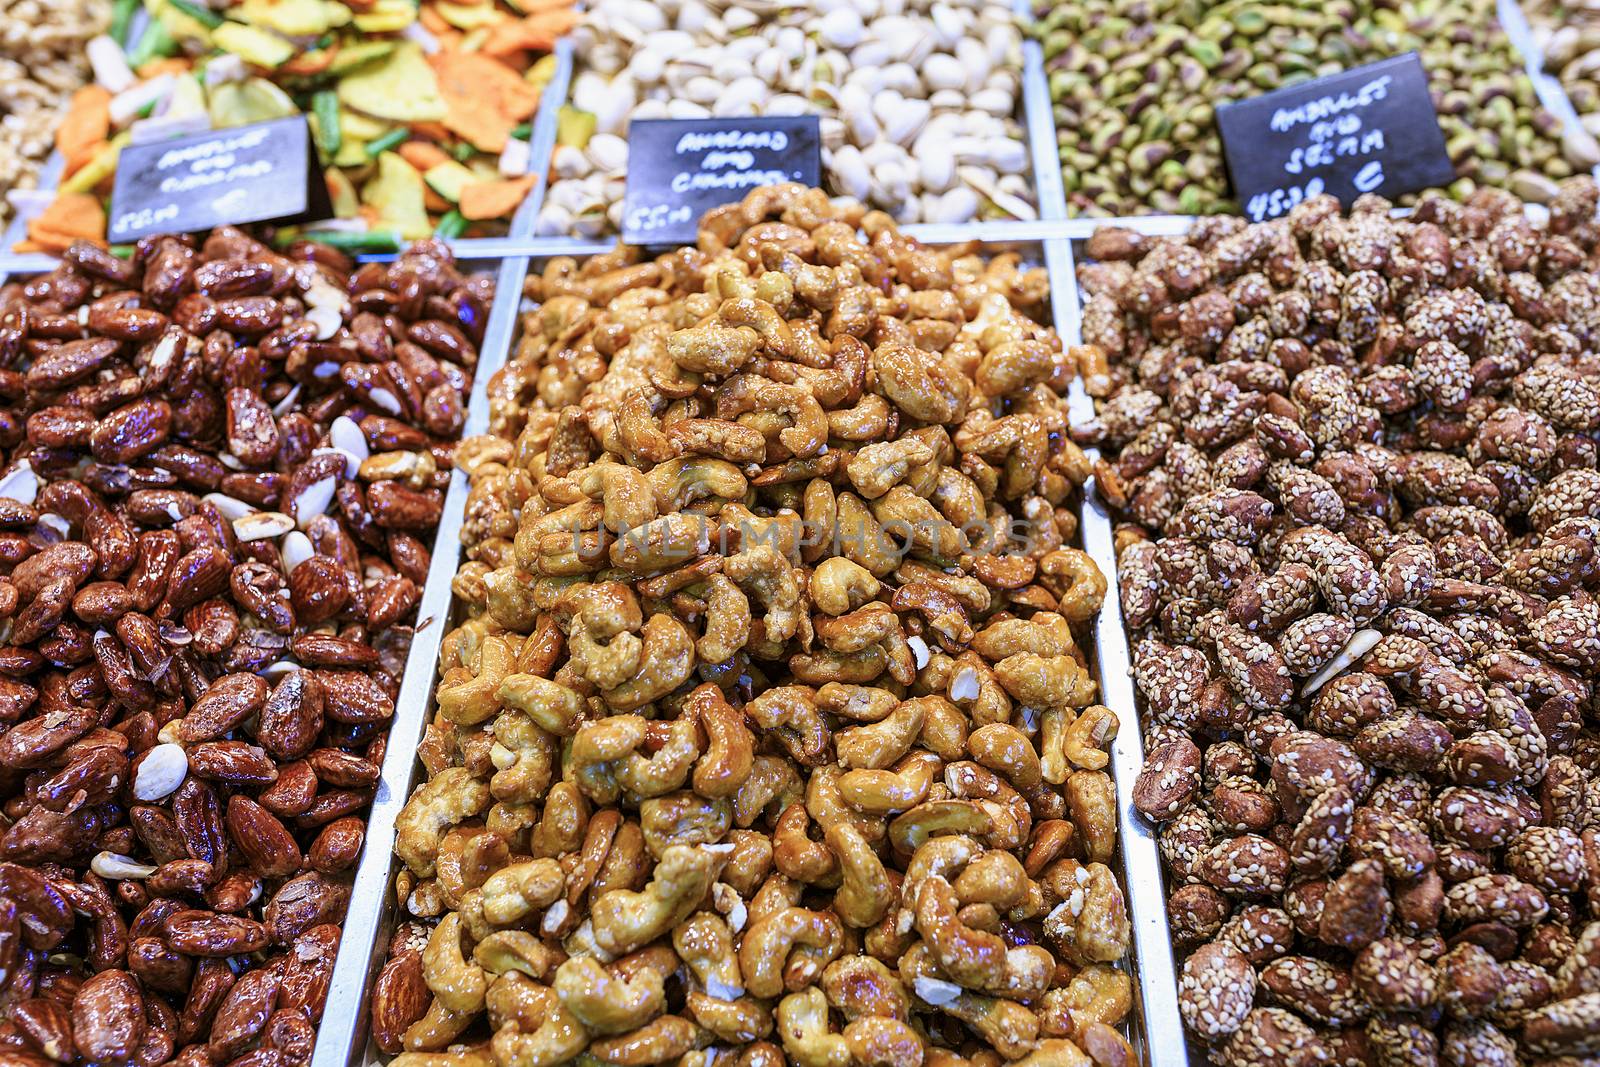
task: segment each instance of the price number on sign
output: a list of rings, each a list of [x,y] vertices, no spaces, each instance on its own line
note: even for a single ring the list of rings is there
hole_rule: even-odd
[[[179,215],[179,207],[175,204],[168,204],[158,208],[147,207],[134,211],[125,211],[117,216],[111,231],[120,233],[132,228],[143,229],[175,220]]]
[[[1302,186],[1281,187],[1268,192],[1258,193],[1250,198],[1246,205],[1246,211],[1252,221],[1259,222],[1280,216],[1304,200],[1322,193],[1326,187],[1322,178],[1312,178]]]
[[[670,205],[662,204],[636,210],[628,216],[627,227],[630,231],[645,233],[653,232],[671,226],[693,222],[689,205]]]

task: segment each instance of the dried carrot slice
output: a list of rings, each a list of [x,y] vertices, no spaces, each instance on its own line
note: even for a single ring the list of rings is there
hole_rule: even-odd
[[[564,9],[530,15],[497,31],[483,43],[482,53],[493,56],[505,56],[520,51],[547,52],[553,50],[556,40],[572,29],[578,22],[577,13]]]
[[[33,241],[53,251],[64,251],[75,239],[87,239],[99,244],[105,245],[106,216],[98,198],[88,194],[61,194],[37,217],[28,222],[28,235]]]
[[[448,140],[451,136],[451,130],[443,123],[427,121],[410,123],[411,132],[414,137],[437,143]]]
[[[509,67],[483,54],[442,50],[429,57],[447,106],[445,125],[481,151],[497,153],[503,149],[511,131],[517,124],[531,116],[538,105],[539,91],[519,78]]]
[[[412,140],[404,143],[397,148],[398,154],[420,172],[424,172],[436,165],[452,161],[452,157],[436,145],[426,141]]]
[[[430,213],[441,214],[451,210],[456,206],[440,195],[431,188],[424,188],[424,206]]]
[[[56,133],[55,143],[57,148],[67,160],[70,168],[74,170],[89,160],[110,135],[110,122],[109,105],[112,93],[99,85],[89,85],[74,93],[68,111],[63,117]]]
[[[463,186],[458,207],[465,219],[477,221],[501,218],[510,215],[526,197],[536,181],[536,176],[528,175],[518,178],[470,182]]]
[[[450,39],[458,39],[461,33],[446,21],[441,14],[430,5],[423,5],[419,10],[418,16],[420,24],[444,44]]]
[[[566,34],[580,22],[580,15],[573,8],[568,7],[529,14],[524,22],[532,26],[537,26],[545,32],[558,36]]]
[[[52,231],[36,229],[31,222],[29,227],[30,239],[26,244],[31,247],[27,250],[56,254],[62,254],[77,240],[69,235],[56,233]],[[22,251],[20,242],[17,250]]]
[[[186,58],[170,57],[156,59],[140,66],[136,71],[141,81],[147,81],[165,73],[172,73],[176,75],[184,75],[193,69],[192,61]]]
[[[280,75],[307,76],[314,76],[327,70],[332,66],[340,51],[340,47],[336,41],[327,47],[299,54],[276,68],[276,73]]]

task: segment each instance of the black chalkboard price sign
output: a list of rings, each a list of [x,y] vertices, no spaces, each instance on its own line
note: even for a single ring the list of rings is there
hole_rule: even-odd
[[[332,213],[328,192],[304,116],[289,118],[125,147],[119,157],[108,225],[108,240],[113,243],[127,243],[152,234],[207,230],[220,225],[271,221],[292,222],[328,218]]]
[[[753,188],[787,182],[817,185],[820,178],[820,126],[817,116],[778,116],[719,119],[639,120],[631,123],[622,237],[625,243],[639,245],[694,244],[700,218],[706,210],[741,199]]]
[[[1323,193],[1334,195],[1346,206],[1362,193],[1376,193],[1389,198],[1453,182],[1455,175],[1434,110],[1420,58],[1413,52],[1218,107],[1216,115],[1235,196],[1247,217],[1256,222],[1283,215],[1304,199]]]

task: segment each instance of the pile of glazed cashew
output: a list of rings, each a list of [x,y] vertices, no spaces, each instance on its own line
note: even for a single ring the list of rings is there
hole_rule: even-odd
[[[491,434],[464,442],[457,462],[473,479],[464,532],[468,558],[454,581],[461,622],[444,640],[437,712],[420,751],[428,777],[400,814],[398,897],[406,913],[372,997],[373,1038],[401,1067],[582,1062],[775,1065],[1131,1064],[1133,1054],[1115,1028],[1130,1010],[1129,923],[1112,861],[1117,820],[1107,754],[1117,717],[1100,705],[1075,636],[1100,609],[1106,582],[1086,554],[1063,546],[1077,532],[1069,505],[1089,466],[1069,437],[1063,389],[1076,369],[1054,333],[1037,322],[1049,287],[1014,257],[928,249],[899,235],[887,216],[784,185],[706,215],[698,244],[645,262],[626,249],[584,263],[556,259],[528,288],[535,301],[517,357],[491,381]]]

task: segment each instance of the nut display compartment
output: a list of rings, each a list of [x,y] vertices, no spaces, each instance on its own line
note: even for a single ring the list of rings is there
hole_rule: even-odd
[[[1411,936],[1447,944],[1441,982],[1454,982],[1478,956],[1476,886],[1502,883],[1555,912],[1565,904],[1538,864],[1520,860],[1534,841],[1576,850],[1562,806],[1538,803],[1588,774],[1571,727],[1545,690],[1515,687],[1521,670],[1587,694],[1587,671],[1551,633],[1545,615],[1572,610],[1563,577],[1544,600],[1525,593],[1528,562],[1556,541],[1566,486],[1593,479],[1587,462],[1569,468],[1537,453],[1502,486],[1497,442],[1526,424],[1589,452],[1589,416],[1539,386],[1556,375],[1587,397],[1594,391],[1592,366],[1566,367],[1536,341],[1503,362],[1455,310],[1438,321],[1468,325],[1448,342],[1427,325],[1431,310],[1458,300],[1527,330],[1516,298],[1444,280],[1424,285],[1371,320],[1375,333],[1349,341],[1378,354],[1358,365],[1295,359],[1309,344],[1325,355],[1341,344],[1323,333],[1351,320],[1344,310],[1302,327],[1273,325],[1270,309],[1301,296],[1296,273],[1232,251],[1271,228],[1240,228],[1234,219],[1196,223],[1193,244],[1147,242],[1139,220],[1124,220],[1089,242],[1102,262],[1084,259],[1085,340],[1123,354],[1096,432],[1118,460],[1097,473],[1096,492],[1117,501],[1120,574],[1108,543],[1100,563],[1113,577],[1104,622],[1137,636],[1134,705],[1152,753],[1126,821],[1161,826],[1162,875],[1180,887],[1166,909],[1155,899],[1156,941],[1183,955],[1183,1015],[1211,1044],[1173,1034],[1172,1062],[1226,1057],[1280,1020],[1307,1041],[1385,1041],[1382,989],[1363,982],[1392,945]],[[1488,193],[1464,205],[1426,199],[1412,218],[1389,217],[1370,205],[1345,219],[1326,203],[1296,215],[1305,275],[1352,270],[1317,240],[1368,226],[1376,248],[1450,236],[1459,255],[1497,264],[1513,233],[1546,247],[1582,249],[1571,264],[1544,266],[1549,285],[1587,284],[1596,191],[1588,175],[1566,181],[1547,211]],[[1498,784],[1520,807],[1501,826],[1448,817],[1489,795],[1458,760],[1473,745],[1511,749],[1510,737],[1530,736],[1530,755],[1505,758]],[[1543,1023],[1570,1008],[1560,988],[1518,1016],[1486,1016],[1479,1025],[1500,1047],[1574,1040]],[[1335,982],[1354,974],[1350,1005],[1374,1021],[1356,1036],[1294,985],[1303,966]],[[1184,295],[1133,311],[1120,301],[1161,274],[1167,256],[1188,257],[1205,278]],[[1512,975],[1565,966],[1566,951],[1517,934],[1504,939],[1494,965]],[[1234,423],[1197,414],[1229,391],[1225,376],[1254,370],[1259,410]],[[1172,323],[1232,297],[1238,309],[1212,338],[1163,334],[1158,316]],[[1344,456],[1388,463],[1396,478],[1381,500],[1352,491]],[[1207,527],[1206,507],[1259,501],[1275,530]],[[1467,403],[1483,407],[1483,450],[1441,431]],[[1329,431],[1316,415],[1348,395],[1370,429]],[[1430,375],[1441,357],[1466,365],[1477,354],[1476,377],[1449,394]],[[1480,480],[1459,491],[1408,473],[1432,461]],[[1482,516],[1483,534],[1453,538],[1430,525],[1445,513]],[[1321,837],[1304,828],[1348,795],[1350,819]],[[1165,492],[1190,459],[1213,464],[1197,489]],[[1399,902],[1392,913],[1344,902],[1359,884]],[[1339,768],[1307,781],[1294,770],[1312,749]],[[1451,703],[1414,683],[1420,669],[1451,679]],[[1163,381],[1162,352],[1181,352],[1195,364]],[[1252,673],[1233,650],[1247,644],[1275,668]],[[1417,332],[1391,352],[1372,342],[1401,325]],[[1482,863],[1466,870],[1448,867],[1448,858],[1487,846]],[[1242,568],[1203,564],[1185,578],[1173,561],[1228,558]],[[1493,618],[1494,606],[1526,597],[1529,614]],[[1416,391],[1397,398],[1376,388],[1384,381],[1417,382]],[[1305,577],[1306,600],[1290,604],[1276,592]],[[1218,974],[1260,970],[1261,991]],[[1268,774],[1271,803],[1252,810],[1249,799]],[[1305,486],[1327,487],[1323,508],[1307,509]],[[1244,870],[1237,857],[1259,843],[1264,860]],[[1304,449],[1280,446],[1273,430],[1281,423]],[[1266,327],[1258,361],[1239,352]],[[1435,650],[1412,635],[1419,630],[1448,639]],[[1425,1023],[1421,1040],[1456,1040],[1448,1025],[1437,1038]],[[1532,914],[1507,906],[1508,930]],[[1375,920],[1366,926],[1344,926],[1356,913]]]
[[[347,1050],[353,1063],[376,1064],[388,1059],[367,1040],[366,1005],[391,934],[400,918],[393,888],[396,876],[405,867],[394,853],[396,811],[424,777],[421,763],[412,756],[435,709],[431,698],[413,704],[408,694],[428,688],[421,682],[403,698],[384,772],[384,789],[375,808],[347,926],[348,948],[340,956],[334,987],[346,992],[328,1011],[318,1055],[335,1064]],[[1141,992],[1144,954],[1151,951],[1145,932],[1152,927],[1145,917],[1130,914],[1135,931],[1132,951],[1116,965],[1134,980],[1133,1009],[1123,1029],[1141,1062],[1157,1063],[1164,1036],[1150,1033],[1145,1022],[1151,993]],[[1137,728],[1101,658],[1086,639],[1082,647],[1097,681],[1104,686],[1104,701],[1118,710],[1119,732],[1110,746],[1110,771],[1120,793],[1125,793],[1138,766]],[[1137,840],[1121,835],[1110,867],[1134,908],[1139,884],[1156,878],[1153,846],[1148,838]],[[984,256],[1013,249],[1034,264],[1056,256],[1043,243],[984,246],[979,250]],[[434,563],[436,582],[430,580],[430,592],[444,585],[447,563],[458,551],[441,544]],[[446,594],[426,603],[423,610],[441,623],[448,615]],[[1070,307],[1057,290],[1051,294],[1056,315]],[[470,430],[484,425],[487,413],[474,409]],[[453,534],[459,523],[447,509],[447,522]],[[1104,632],[1104,625],[1090,624],[1089,633]],[[1071,276],[1054,273],[1053,280]],[[1118,810],[1127,806],[1119,796]]]
[[[420,593],[432,509],[441,508],[433,447],[450,441],[467,408],[464,386],[489,314],[493,265],[458,266],[438,249],[363,273],[325,252],[277,258],[237,231],[217,231],[195,247],[171,238],[149,244],[134,265],[87,245],[73,248],[63,269],[8,286],[7,479],[8,609],[7,876],[41,892],[58,892],[118,929],[155,896],[206,902],[173,926],[172,966],[205,968],[197,983],[155,980],[139,991],[164,932],[160,913],[146,914],[126,969],[99,949],[91,961],[115,996],[143,999],[174,1039],[177,1011],[194,987],[218,987],[220,950],[250,944],[254,963],[285,968],[284,952],[315,924],[327,967],[364,826],[368,795]],[[372,307],[393,309],[392,329],[450,351],[428,355],[417,345],[410,365],[290,359],[289,344],[396,341]],[[92,741],[59,756],[65,775],[101,768],[59,813],[27,774],[85,735]],[[86,966],[74,942],[39,963],[53,983]],[[308,1055],[319,995],[311,985],[296,996]],[[406,464],[416,479],[368,491],[386,464]],[[61,926],[38,934],[40,948],[57,948],[77,924],[66,911]],[[298,891],[314,906],[303,923],[283,911]],[[184,1043],[209,1037],[209,1023],[194,1013]],[[324,712],[322,681],[335,692],[344,721]],[[241,280],[249,295],[213,300],[209,294]],[[272,689],[281,688],[287,719],[265,709]],[[111,1045],[126,1038],[109,1026],[94,1035]],[[416,303],[398,306],[402,279]],[[418,372],[437,375],[423,391]]]
[[[573,35],[579,51],[563,145],[552,159],[556,176],[535,233],[592,237],[619,232],[627,157],[626,124],[633,118],[736,118],[765,115],[821,115],[824,145],[823,186],[889,211],[904,222],[966,223],[980,216],[1033,219],[1040,213],[1022,116],[1021,40],[1008,0],[958,0],[930,13],[928,4],[854,4],[834,10],[750,4],[706,8],[692,1],[637,8],[628,0],[598,0]]]
[[[316,1037],[312,1067],[380,1064],[388,1060],[367,1038],[370,995],[400,913],[393,889],[403,864],[395,852],[398,814],[425,775],[417,754],[436,706],[441,646],[460,610],[451,587],[464,556],[461,539],[470,487],[466,474],[456,471],[445,494],[441,521],[432,535],[432,557],[417,609],[416,631],[407,658],[375,796],[371,803],[328,1000]],[[1093,640],[1083,644],[1102,702],[1116,712],[1119,726],[1108,751],[1116,801],[1117,847],[1111,866],[1119,876],[1131,927],[1131,952],[1117,964],[1133,981],[1134,1008],[1123,1031],[1140,1061],[1152,1067],[1188,1067],[1206,1062],[1205,1048],[1188,1042],[1178,1013],[1177,963],[1166,900],[1168,875],[1159,854],[1155,829],[1132,805],[1133,785],[1144,761],[1140,697],[1133,686],[1131,641],[1120,612],[1112,516],[1090,481],[1075,494],[1076,542],[1098,565],[1107,585],[1105,605],[1088,628]],[[1188,215],[1069,219],[1043,53],[1037,40],[1024,39],[1018,99],[1038,220],[905,225],[904,233],[932,245],[980,242],[984,255],[1011,250],[1049,271],[1051,319],[1065,346],[1082,340],[1082,312],[1076,267],[1085,261],[1085,240],[1099,226],[1121,226],[1148,236],[1183,234],[1196,220]],[[539,179],[505,239],[450,241],[464,272],[495,271],[498,294],[480,350],[463,438],[489,430],[488,382],[515,349],[528,306],[521,296],[526,278],[556,256],[586,257],[610,251],[611,240],[568,236],[532,237],[554,154],[560,106],[568,102],[575,42],[570,37],[556,44],[557,69],[531,126],[530,153]],[[1499,21],[1526,66],[1541,105],[1565,123],[1579,120],[1557,81],[1540,70],[1541,58],[1515,0],[1499,0]],[[9,255],[12,242],[26,236],[26,221],[14,218],[0,256],[0,272],[21,276],[50,266],[48,257]],[[1072,425],[1084,425],[1096,414],[1080,373],[1067,388]],[[41,173],[41,189],[60,175],[59,155]]]

